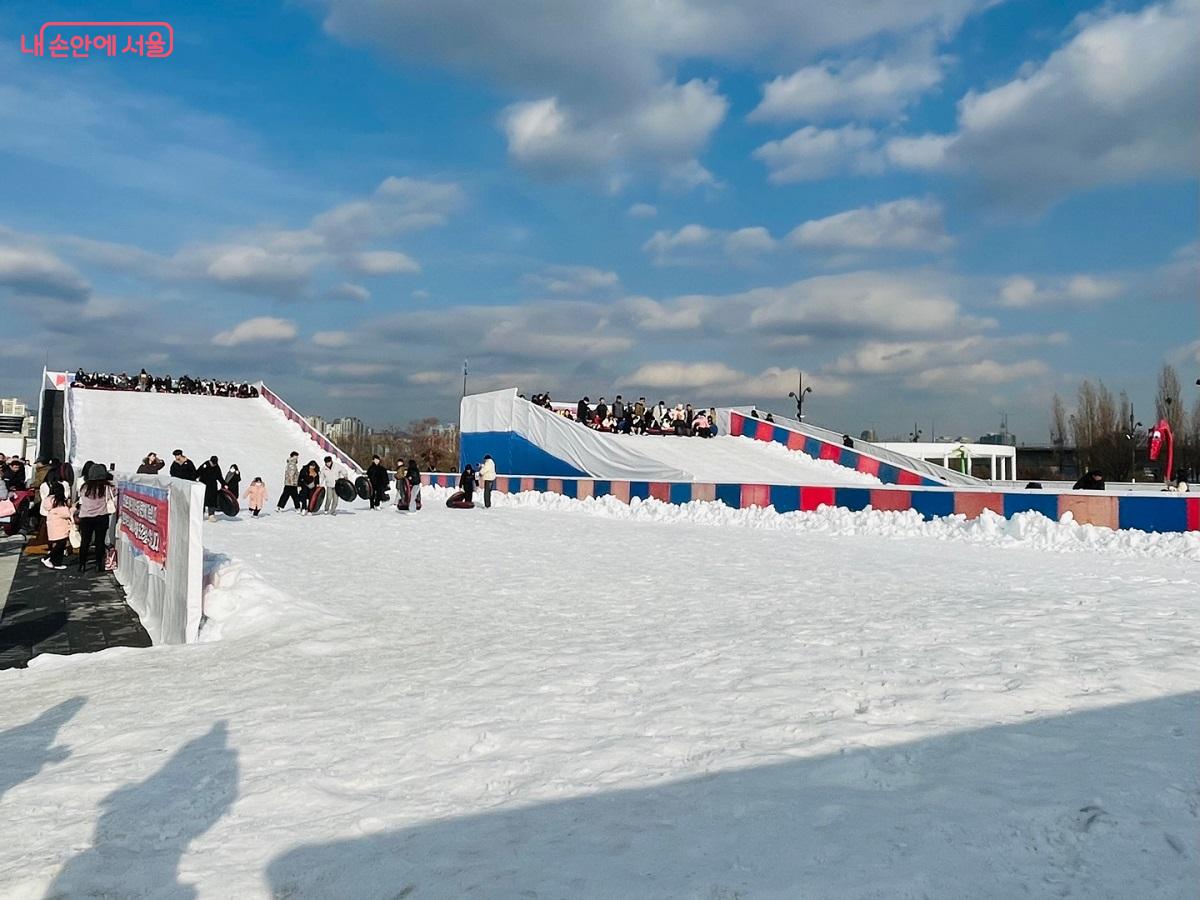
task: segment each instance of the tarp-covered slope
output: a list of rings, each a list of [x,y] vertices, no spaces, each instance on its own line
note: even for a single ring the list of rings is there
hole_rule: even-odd
[[[754,482],[784,484],[845,485],[878,484],[878,479],[796,452],[747,439],[723,436],[713,439],[615,435],[594,431],[517,397],[514,389],[467,396],[462,403],[462,461],[476,463],[487,453],[493,456],[502,474],[550,477],[582,477],[644,481]]]
[[[147,452],[153,451],[170,463],[170,452],[179,447],[198,465],[210,456],[217,454],[224,472],[231,463],[237,464],[243,477],[243,490],[255,476],[264,478],[270,493],[281,491],[285,460],[293,449],[300,453],[302,463],[311,459],[322,460],[326,454],[306,432],[261,398],[245,399],[190,395],[104,391],[73,388],[69,392],[70,413],[74,435],[71,457],[76,470],[87,460],[116,465],[119,472],[134,472]]]

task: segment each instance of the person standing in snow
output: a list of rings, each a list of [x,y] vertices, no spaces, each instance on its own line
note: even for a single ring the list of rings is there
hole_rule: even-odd
[[[373,455],[371,465],[367,468],[366,475],[371,487],[369,509],[374,510],[380,508],[381,500],[388,487],[388,471],[381,463],[380,455]]]
[[[496,475],[496,469],[494,461],[490,455],[485,454],[479,469],[479,477],[483,484],[484,508],[490,508],[492,491],[495,485]]]
[[[155,452],[149,452],[143,460],[142,463],[136,471],[136,474],[157,475],[165,465],[164,460],[159,459]]]
[[[195,465],[191,460],[186,457],[181,449],[177,449],[172,452],[174,460],[169,471],[170,476],[174,478],[179,478],[190,481],[196,481],[198,472]]]
[[[47,499],[42,502],[42,514],[45,519],[49,555],[41,560],[44,566],[61,571],[65,569],[64,555],[71,527],[73,523],[73,513],[61,481],[45,482],[50,485]]]
[[[342,478],[347,478],[348,474],[340,462],[335,465],[332,456],[325,456],[323,465],[320,470],[321,483],[325,490],[324,511],[331,516],[336,515],[338,503],[338,497],[335,489],[337,481]]]
[[[311,460],[300,472],[298,478],[299,496],[301,504],[301,515],[310,515],[309,507],[311,498],[315,489],[321,485],[321,476],[319,467],[315,460]]]
[[[215,455],[203,463],[197,472],[196,480],[205,485],[204,503],[205,513],[209,521],[215,521],[217,508],[219,504],[219,497],[221,490],[225,488],[225,482],[221,474],[218,458]]]
[[[240,472],[236,464],[231,464],[227,473],[224,479],[225,485],[235,496],[239,496],[240,492],[240,483],[241,479]]]
[[[576,415],[577,421],[581,424],[587,426],[590,421],[590,415],[589,398],[585,395],[579,402],[577,406]]]
[[[299,487],[300,474],[299,469],[299,455],[298,451],[292,451],[285,464],[285,473],[283,477],[284,487],[277,503],[277,512],[282,512],[286,502],[290,497],[295,509],[299,510],[301,506]]]
[[[267,494],[266,486],[260,477],[255,477],[249,486],[245,497],[248,507],[252,512],[252,517],[258,517],[265,502]]]
[[[407,509],[410,511],[421,510],[421,489],[422,485],[421,474],[415,459],[409,459],[404,476],[407,485]]]

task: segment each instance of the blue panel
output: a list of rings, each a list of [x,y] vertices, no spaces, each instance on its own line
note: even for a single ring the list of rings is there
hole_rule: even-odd
[[[533,478],[533,490],[536,492],[544,493],[548,491],[548,479],[544,478]]]
[[[808,455],[816,459],[820,459],[821,442],[814,438],[806,437],[804,443],[804,452]]]
[[[773,441],[782,444],[786,446],[787,444],[790,432],[786,429],[777,425],[773,431]]]
[[[870,503],[871,491],[867,489],[855,488],[836,488],[834,496],[835,505],[844,508],[856,511],[865,509]]]
[[[644,500],[649,498],[650,494],[650,482],[638,481],[636,482],[630,482],[630,499],[639,498]]]
[[[1038,512],[1053,521],[1058,521],[1058,495],[1052,493],[1048,494],[1040,491],[1031,491],[1022,494],[1005,492],[1002,496],[1004,518],[1010,518],[1016,513],[1028,511]]]
[[[574,498],[578,497],[578,481],[574,479],[564,479],[562,483],[562,495],[567,497]]]
[[[921,481],[921,486],[932,487],[941,487],[945,486],[942,482],[926,477],[922,476]]]
[[[950,492],[918,491],[914,490],[910,493],[912,508],[921,513],[925,519],[929,519],[954,515],[954,494]]]
[[[893,465],[881,462],[877,476],[884,484],[899,484],[899,470]]]
[[[839,465],[852,469],[856,469],[857,464],[858,454],[851,450],[843,448],[840,454],[839,461]]]
[[[794,486],[787,486],[771,485],[770,490],[770,498],[771,504],[778,513],[790,512],[799,510],[800,492],[799,488]]]
[[[1187,530],[1188,522],[1186,498],[1154,497],[1131,496],[1118,498],[1119,528],[1158,532],[1182,532]]]
[[[493,457],[499,474],[550,477],[588,477],[585,473],[566,462],[553,456],[526,439],[512,432],[472,432],[461,435],[460,468],[467,463],[477,465],[487,453]]]
[[[598,497],[609,495],[611,492],[611,480],[595,480],[593,483],[593,497],[600,498]]]
[[[672,483],[670,486],[670,503],[678,505],[683,505],[691,502],[692,496],[692,485],[689,483]]]
[[[740,508],[741,496],[741,484],[717,484],[715,487],[715,499],[723,502],[732,509],[736,509]]]

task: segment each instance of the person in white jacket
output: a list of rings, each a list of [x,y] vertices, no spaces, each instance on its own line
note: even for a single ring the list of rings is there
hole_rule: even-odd
[[[485,455],[478,471],[478,475],[483,485],[484,507],[490,509],[491,501],[491,494],[495,484],[496,477],[496,469],[494,461],[490,455]]]
[[[348,478],[348,474],[341,462],[335,463],[331,456],[326,456],[320,471],[321,483],[325,490],[324,511],[332,516],[336,514],[339,499],[335,490],[337,479]]]

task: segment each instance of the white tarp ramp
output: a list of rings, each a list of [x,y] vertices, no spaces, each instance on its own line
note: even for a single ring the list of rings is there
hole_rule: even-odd
[[[517,397],[515,388],[464,397],[461,406],[461,423],[463,435],[512,432],[546,453],[595,478],[664,481],[691,481],[691,473],[662,463],[575,422]],[[512,472],[517,475],[538,473]]]

